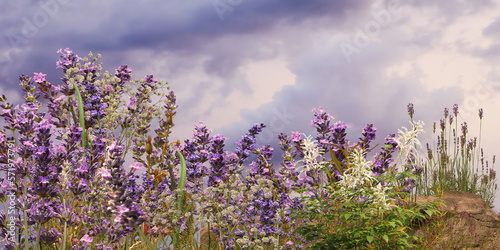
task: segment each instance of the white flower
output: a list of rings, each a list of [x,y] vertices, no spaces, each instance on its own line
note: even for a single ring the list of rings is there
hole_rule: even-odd
[[[372,176],[371,166],[371,162],[366,160],[363,153],[362,149],[354,149],[349,156],[351,167],[345,170],[342,176],[342,180],[337,183],[344,189],[351,189],[363,185],[372,183],[374,179]]]
[[[384,209],[388,209],[394,206],[394,205],[390,203],[393,199],[388,199],[386,194],[385,191],[391,188],[387,187],[384,187],[379,183],[378,185],[372,188],[373,192],[373,205],[379,208]]]
[[[322,166],[317,160],[317,158],[321,156],[323,153],[322,147],[318,147],[314,139],[310,136],[306,136],[302,143],[304,155],[303,159],[300,161],[304,163],[303,168],[303,170],[306,171],[315,170],[321,168]]]
[[[415,146],[421,146],[420,142],[417,138],[420,133],[424,132],[423,128],[424,124],[424,122],[420,121],[414,122],[410,122],[412,126],[411,130],[409,130],[405,127],[402,127],[403,130],[399,129],[398,132],[398,138],[394,138],[394,139],[398,144],[398,146],[400,150],[401,158],[402,156],[404,160],[410,151],[415,150]]]

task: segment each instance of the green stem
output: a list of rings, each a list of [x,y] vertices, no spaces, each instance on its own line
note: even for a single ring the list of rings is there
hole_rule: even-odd
[[[23,225],[23,231],[25,238],[24,244],[27,246],[28,246],[28,242],[27,240],[29,237],[28,217],[27,212],[26,210],[23,210],[23,218],[24,216]],[[27,184],[25,184],[23,190],[24,192],[22,193],[27,194]]]
[[[62,244],[62,248],[60,249],[66,249],[67,232],[67,222],[65,219],[64,224],[63,235]],[[67,209],[66,204],[66,200],[67,199],[63,198],[64,209],[66,210]]]

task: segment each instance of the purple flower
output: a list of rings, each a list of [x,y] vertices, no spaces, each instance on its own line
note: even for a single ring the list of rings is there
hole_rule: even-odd
[[[124,160],[123,161],[124,146],[117,143],[115,139],[106,149],[107,154],[110,158],[105,160],[105,165],[111,176],[107,180],[112,190],[108,195],[109,199],[108,204],[108,211],[112,213],[115,217],[115,221],[121,224],[124,228],[113,232],[113,236],[117,239],[124,237],[131,232],[134,227],[142,224],[145,220],[145,213],[139,205],[143,190],[136,182],[136,176],[131,173],[133,172],[126,173],[123,166]],[[107,171],[103,171],[100,173],[104,173]]]
[[[104,96],[102,88],[96,86],[93,82],[88,82],[86,81],[82,83],[85,87],[83,98],[83,104],[85,108],[86,113],[90,113],[86,118],[86,127],[90,127],[96,124],[98,120],[102,119],[106,114],[105,109],[109,106],[102,99],[103,95]]]
[[[319,134],[326,134],[332,131],[332,127],[330,123],[333,118],[333,117],[328,114],[323,108],[319,107],[313,109],[314,115],[316,119],[311,121],[313,127],[315,127]]]
[[[290,188],[295,185],[299,172],[295,171],[295,167],[296,163],[295,158],[298,154],[299,150],[295,150],[291,144],[292,140],[286,135],[282,133],[278,135],[279,143],[283,152],[283,159],[279,173],[280,177],[284,179],[285,188]]]
[[[448,108],[444,108],[444,115],[445,119],[448,118],[449,113],[449,109]]]
[[[385,138],[386,142],[383,148],[382,147],[382,152],[376,154],[375,157],[375,162],[373,165],[372,172],[373,170],[374,175],[379,175],[385,173],[390,166],[390,163],[393,162],[392,155],[397,149],[398,148],[398,144],[395,140],[395,134],[390,134]]]
[[[224,143],[227,138],[220,135],[216,135],[211,139],[212,143],[210,149],[209,162],[211,166],[211,170],[208,179],[208,186],[215,186],[219,183],[225,180],[229,174],[231,166],[233,166],[235,163],[231,158],[227,157],[227,153],[224,149],[225,144]]]
[[[339,146],[343,148],[346,146],[346,130],[348,126],[343,122],[339,121],[332,125],[331,124],[333,117],[328,114],[324,109],[320,108],[313,109],[315,119],[311,121],[312,124],[316,129],[318,133],[316,139],[323,150],[323,152],[329,152],[330,149],[334,151],[335,155],[340,162],[343,162],[345,158],[344,154],[340,151],[338,147],[332,146],[335,145]]]
[[[56,68],[60,68],[64,70],[65,74],[67,69],[71,68],[76,66],[76,62],[77,64],[81,59],[79,56],[74,54],[70,49],[66,48],[64,51],[60,49],[56,52],[59,53],[61,59],[56,62]]]
[[[122,65],[116,69],[115,76],[117,77],[121,80],[121,84],[122,83],[128,82],[131,78],[131,75],[132,69],[128,68],[128,66],[126,65]]]
[[[250,154],[255,148],[256,139],[256,135],[262,131],[262,129],[266,127],[265,125],[261,123],[262,124],[255,125],[251,128],[249,130],[247,134],[243,136],[241,140],[237,141],[236,144],[238,146],[235,151],[235,152],[239,159],[237,164],[242,164],[250,155]]]
[[[376,131],[377,129],[372,125],[374,124],[368,124],[363,128],[362,132],[362,136],[364,136],[360,138],[360,147],[364,150],[370,149],[369,148],[370,146],[369,145],[372,141],[376,139]]]
[[[292,132],[291,136],[290,137],[291,141],[301,143],[302,138],[300,137],[302,137],[302,133],[296,132]]]
[[[463,122],[461,126],[462,135],[465,137],[468,131],[468,127],[467,122]]]
[[[208,170],[204,164],[205,162],[209,160],[209,149],[211,141],[210,132],[203,123],[195,124],[195,131],[192,140],[186,140],[185,143],[184,148],[182,152],[185,157],[187,170],[188,180],[192,183],[194,183],[197,188],[200,188],[202,184],[201,178],[207,174]]]
[[[414,113],[414,105],[411,103],[410,102],[407,106],[407,110],[410,117],[412,120]]]
[[[62,235],[57,229],[53,228],[52,230],[41,229],[40,234],[40,242],[44,244],[51,245],[57,242],[58,239],[60,235]]]
[[[458,109],[458,104],[454,104],[453,107],[453,113],[456,118],[459,112]]]
[[[154,75],[148,75],[144,77],[144,86],[150,86],[153,84],[151,83],[156,83],[157,81],[157,79],[152,76]]]
[[[272,179],[273,171],[271,163],[273,149],[270,145],[266,145],[254,152],[257,154],[257,160],[251,163],[250,176],[254,177],[258,175],[262,178]]]
[[[58,212],[60,209],[59,205],[53,201],[46,201],[40,200],[37,202],[33,203],[28,211],[29,220],[28,223],[32,225],[33,224],[37,223],[38,224],[43,224],[47,222],[59,214]]]
[[[129,104],[127,105],[127,109],[133,111],[135,111],[137,107],[138,104],[135,96],[131,96],[129,100]]]
[[[341,121],[339,121],[334,124],[332,135],[333,133],[333,138],[332,143],[340,146],[344,146],[346,143],[346,138],[345,140],[346,134],[347,136],[346,130],[348,127],[349,126],[345,123]]]

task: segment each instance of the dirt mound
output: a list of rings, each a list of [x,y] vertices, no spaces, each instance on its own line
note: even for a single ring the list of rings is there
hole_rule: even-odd
[[[485,201],[479,196],[465,192],[457,191],[447,191],[440,197],[417,197],[417,202],[426,202],[438,199],[443,201],[444,205],[441,209],[446,212],[445,214],[428,220],[415,227],[414,235],[426,238],[429,244],[427,247],[433,249],[500,249],[500,216],[491,210]]]

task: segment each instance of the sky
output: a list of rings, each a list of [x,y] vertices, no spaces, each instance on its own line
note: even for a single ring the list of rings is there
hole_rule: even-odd
[[[467,121],[470,136],[479,136],[478,108],[484,109],[481,142],[488,160],[500,153],[496,144],[500,140],[498,111],[500,96],[500,0],[463,1],[401,0],[358,1],[338,0],[202,0],[194,1],[172,0],[91,0],[87,1],[65,0],[5,0],[0,2],[0,93],[5,94],[14,103],[22,101],[17,79],[19,75],[43,72],[52,83],[58,82],[62,74],[55,66],[58,48],[69,48],[82,57],[90,51],[103,55],[104,68],[112,72],[120,65],[127,63],[136,79],[152,73],[159,80],[167,81],[176,93],[179,107],[173,137],[183,140],[191,137],[194,122],[202,122],[216,134],[223,134],[231,145],[256,123],[264,123],[268,126],[258,138],[260,144],[271,144],[276,150],[275,158],[280,156],[277,134],[295,131],[307,134],[315,133],[310,123],[313,108],[322,107],[337,120],[349,124],[348,137],[354,142],[360,137],[362,127],[369,123],[377,127],[379,144],[389,133],[396,133],[402,126],[410,127],[406,104],[413,103],[415,107],[414,119],[426,122],[426,132],[420,139],[424,145],[432,142],[432,123],[442,118],[443,109],[458,104],[460,122]],[[496,203],[500,208],[500,198]]]

